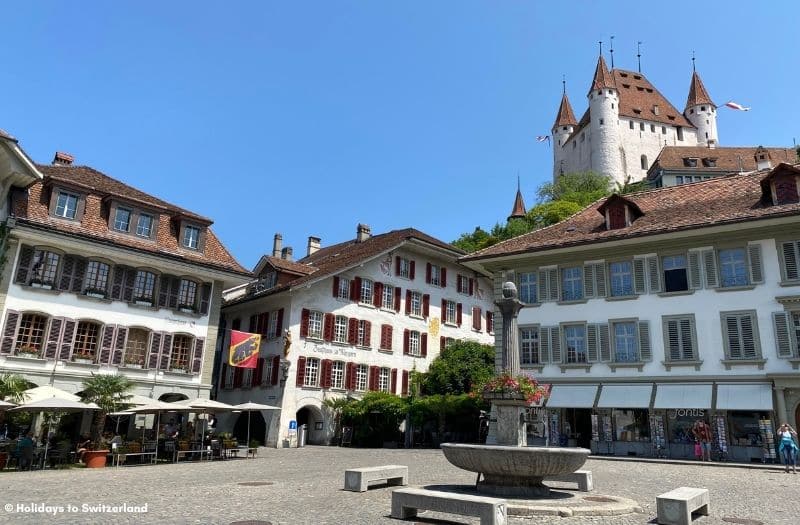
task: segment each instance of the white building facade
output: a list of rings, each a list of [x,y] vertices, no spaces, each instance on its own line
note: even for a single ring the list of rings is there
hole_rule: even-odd
[[[260,280],[237,290],[228,290],[222,316],[227,327],[262,335],[259,369],[251,370],[221,366],[216,399],[231,404],[252,401],[279,406],[281,411],[262,411],[264,422],[258,421],[250,434],[270,446],[295,446],[297,436],[292,421],[307,427],[309,444],[327,444],[334,435],[334,422],[322,402],[327,399],[360,395],[368,391],[382,391],[406,396],[410,371],[425,372],[444,344],[463,339],[493,344],[494,309],[489,279],[456,263],[460,251],[417,230],[407,229],[371,236],[368,228],[360,224],[357,239],[322,249],[317,238],[309,238],[309,255],[295,263],[286,259],[287,253],[276,244],[272,257],[264,257],[255,272]],[[242,426],[247,416],[220,415],[220,428],[244,434]],[[220,343],[221,362],[225,362],[230,338],[226,331]]]
[[[471,268],[495,273],[496,295],[503,280],[514,280],[526,307],[518,314],[521,367],[553,387],[535,437],[570,446],[583,446],[603,454],[694,458],[693,424],[702,419],[712,427],[714,456],[749,462],[775,458],[774,431],[781,422],[800,425],[800,273],[800,203],[800,167],[782,164],[771,170],[609,198],[561,223],[502,243],[462,259]]]

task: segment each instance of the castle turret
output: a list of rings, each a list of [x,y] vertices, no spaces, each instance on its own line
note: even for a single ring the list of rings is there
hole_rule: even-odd
[[[524,219],[526,215],[526,210],[525,206],[521,192],[519,180],[518,178],[518,187],[512,211],[510,215],[507,220],[510,221],[513,219]]]
[[[564,90],[558,112],[552,128],[552,141],[554,160],[554,171],[553,175],[554,179],[565,171],[564,160],[565,157],[564,146],[568,138],[574,131],[578,124],[564,87]]]
[[[697,137],[698,145],[707,146],[711,148],[715,147],[718,143],[716,115],[716,106],[711,99],[696,71],[693,71],[691,82],[684,115],[697,129]]]
[[[619,92],[601,54],[598,60],[593,80],[587,96],[589,100],[591,152],[591,170],[608,175],[614,181],[624,183],[625,175],[621,167],[621,139],[619,131]]]

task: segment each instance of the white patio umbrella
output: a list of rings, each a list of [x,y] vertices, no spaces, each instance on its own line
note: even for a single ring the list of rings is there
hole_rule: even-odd
[[[5,410],[10,408],[16,406],[15,404],[1,400],[0,401],[0,410]]]
[[[140,405],[140,406],[133,407],[125,411],[126,412],[134,414],[157,414],[157,421],[156,430],[157,432],[160,425],[160,416],[162,412],[179,411],[186,410],[186,408],[177,406],[173,403],[168,403],[161,401],[151,399],[149,404]],[[144,441],[144,432],[143,434],[143,443]]]
[[[224,412],[237,410],[237,408],[228,404],[204,398],[198,398],[191,400],[184,400],[171,403],[171,405],[183,407],[184,410],[194,411],[196,413],[205,414],[210,411],[219,412]],[[204,419],[203,437],[207,430],[207,419]]]
[[[248,402],[233,406],[235,409],[241,411],[247,411],[248,418],[247,439],[247,446],[250,447],[250,434],[251,412],[255,410],[261,411],[262,410],[280,410],[280,407],[270,405]]]
[[[74,401],[80,401],[80,397],[76,395],[49,385],[45,385],[26,390],[23,392],[24,400],[28,403],[38,401],[38,400],[55,398]]]

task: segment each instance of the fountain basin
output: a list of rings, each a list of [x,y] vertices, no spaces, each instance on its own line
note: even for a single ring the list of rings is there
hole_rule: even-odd
[[[547,497],[550,488],[542,483],[544,477],[570,473],[582,468],[591,451],[583,448],[524,447],[445,443],[440,446],[447,460],[456,467],[482,474],[484,479],[477,484],[478,491],[491,494],[515,497]]]

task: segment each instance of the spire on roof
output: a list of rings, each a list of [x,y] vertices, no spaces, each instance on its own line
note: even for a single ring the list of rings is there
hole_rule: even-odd
[[[563,126],[577,126],[578,123],[565,91],[563,94],[555,121],[553,125],[553,129]]]
[[[513,208],[508,220],[522,218],[524,218],[526,214],[526,209],[521,192],[520,186],[519,175],[518,178],[518,187]]]
[[[608,69],[602,55],[599,56],[590,91],[606,88],[612,88],[616,89],[613,78]]]
[[[691,80],[688,98],[687,97],[686,109],[701,104],[709,104],[716,107],[703,84],[703,83],[696,71],[694,71]]]

